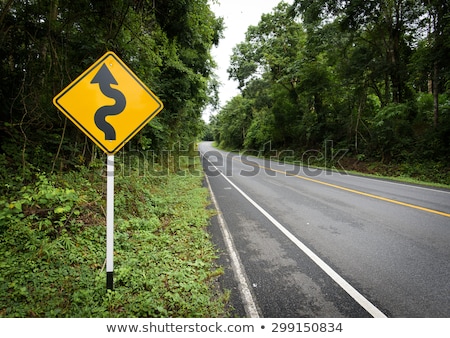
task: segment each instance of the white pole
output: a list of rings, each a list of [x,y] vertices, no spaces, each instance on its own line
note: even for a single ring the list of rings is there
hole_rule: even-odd
[[[107,281],[106,283],[107,289],[112,290],[113,288],[113,254],[114,218],[114,155],[107,155],[107,197],[106,220],[107,229],[106,244],[106,263]]]

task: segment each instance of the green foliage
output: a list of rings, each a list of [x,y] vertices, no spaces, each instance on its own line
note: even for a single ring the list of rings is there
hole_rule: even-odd
[[[22,178],[26,179],[27,166],[49,172],[64,171],[89,162],[98,157],[98,151],[80,130],[59,113],[52,104],[52,98],[109,49],[115,51],[158,96],[165,104],[165,108],[154,125],[158,124],[158,129],[146,128],[141,132],[142,148],[138,137],[129,144],[136,149],[148,148],[149,143],[154,151],[159,152],[169,149],[178,142],[185,144],[195,141],[200,131],[201,113],[216,89],[208,83],[214,82],[213,71],[215,64],[210,53],[212,46],[218,43],[223,28],[222,19],[216,18],[209,6],[208,0],[164,1],[130,1],[126,0],[98,1],[74,1],[41,0],[37,1],[3,1],[0,6],[0,71],[2,78],[0,85],[0,130],[4,136],[0,140],[0,153],[6,154],[7,164],[12,168],[22,171]]]
[[[251,118],[251,104],[248,100],[241,96],[237,96],[230,100],[223,109],[223,113],[218,116],[220,128],[218,132],[220,135],[220,141],[223,146],[228,148],[239,149],[243,144],[248,127],[249,129]]]
[[[428,180],[442,181],[442,176],[448,176],[450,157],[448,106],[450,65],[447,57],[450,38],[444,32],[450,32],[448,4],[437,1],[363,1],[341,2],[334,0],[303,0],[294,2],[292,6],[281,2],[271,13],[263,15],[258,25],[248,28],[245,40],[236,46],[231,57],[230,77],[238,81],[245,105],[239,104],[233,99],[220,111],[214,123],[215,140],[224,147],[260,149],[268,142],[275,148],[301,154],[313,149],[319,149],[329,140],[343,149],[355,160],[404,167],[405,174],[419,175],[408,169],[408,164],[414,164],[423,171]],[[434,169],[436,163],[442,165],[444,175],[437,175]],[[401,171],[393,170],[396,175],[402,175]],[[428,165],[430,176],[425,174]]]
[[[106,274],[104,270],[105,244],[104,194],[105,178],[97,166],[58,176],[39,173],[35,183],[27,184],[9,197],[2,197],[0,203],[0,256],[0,317],[212,317],[225,315],[226,297],[215,288],[215,277],[223,271],[215,265],[216,253],[206,230],[210,215],[206,208],[208,191],[201,187],[201,176],[172,175],[155,177],[141,171],[136,165],[125,172],[118,162],[115,183],[115,287],[113,292],[105,290]]]
[[[265,144],[272,141],[269,135],[274,135],[275,123],[273,114],[269,111],[265,110],[261,110],[256,113],[248,130],[245,138],[243,146],[247,149],[262,149]]]

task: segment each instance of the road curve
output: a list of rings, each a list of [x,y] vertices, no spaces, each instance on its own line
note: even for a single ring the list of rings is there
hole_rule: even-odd
[[[242,267],[243,276],[259,316],[264,317],[415,317],[450,317],[450,191],[307,168],[217,150],[205,141],[198,146],[211,190],[231,239],[232,248]],[[232,297],[239,315],[249,316],[240,294],[235,271],[226,270],[224,280],[231,289],[237,288]],[[212,235],[219,246],[224,246],[224,264],[231,259],[218,224]]]

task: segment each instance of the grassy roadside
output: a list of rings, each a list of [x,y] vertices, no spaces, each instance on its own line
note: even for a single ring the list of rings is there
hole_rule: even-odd
[[[0,317],[217,317],[226,316],[227,295],[216,289],[216,277],[222,273],[222,268],[215,266],[216,252],[206,230],[211,214],[206,208],[208,201],[208,192],[202,185],[201,170],[195,175],[170,174],[163,170],[154,175],[143,169],[148,165],[142,158],[138,164],[128,165],[116,164],[115,189],[115,248],[114,291],[105,291],[106,273],[104,268],[106,232],[104,211],[106,182],[103,162],[76,172],[59,175],[36,173],[32,182],[17,188],[18,184],[8,184],[0,201]]]

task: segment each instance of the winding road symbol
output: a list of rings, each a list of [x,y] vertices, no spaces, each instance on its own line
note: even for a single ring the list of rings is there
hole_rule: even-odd
[[[94,116],[94,120],[97,127],[105,133],[105,140],[116,140],[116,132],[112,125],[106,121],[106,116],[116,115],[120,114],[126,107],[126,99],[122,92],[111,87],[112,84],[117,85],[117,81],[104,63],[91,82],[93,84],[99,84],[100,90],[106,96],[115,99],[115,104],[101,107],[97,110]]]
[[[163,103],[114,52],[109,51],[102,56],[57,95],[53,98],[53,102],[57,108],[107,154],[115,154],[157,115],[163,108]]]

